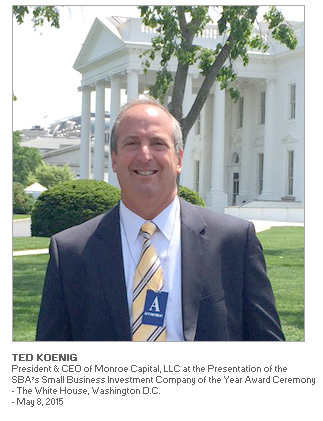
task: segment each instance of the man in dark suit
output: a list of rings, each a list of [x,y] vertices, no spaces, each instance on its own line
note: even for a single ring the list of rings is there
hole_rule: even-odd
[[[141,253],[141,240],[140,227],[144,221],[153,221],[158,228],[158,232],[152,236],[152,242],[160,261],[164,282],[163,289],[168,297],[165,313],[166,339],[173,341],[248,341],[284,340],[275,306],[272,290],[266,274],[264,258],[252,224],[246,221],[213,212],[178,199],[176,179],[182,168],[183,152],[180,127],[174,118],[160,105],[149,99],[127,104],[121,111],[114,125],[111,136],[111,149],[112,167],[117,174],[121,189],[121,202],[116,208],[83,224],[61,232],[52,237],[49,260],[37,329],[37,340],[114,341],[132,340],[132,322],[133,278]]]

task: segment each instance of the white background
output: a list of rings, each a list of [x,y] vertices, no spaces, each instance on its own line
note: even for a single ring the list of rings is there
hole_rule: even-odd
[[[322,418],[322,302],[323,291],[322,284],[321,252],[322,232],[321,224],[322,212],[322,196],[320,186],[320,172],[322,152],[322,137],[319,112],[322,94],[321,81],[320,35],[322,24],[322,6],[316,3],[306,3],[306,205],[306,314],[305,323],[306,341],[302,343],[198,343],[151,344],[113,343],[12,343],[12,293],[11,202],[11,182],[12,178],[11,155],[11,144],[13,115],[11,106],[13,88],[19,100],[19,93],[11,83],[13,73],[11,65],[12,56],[11,33],[11,5],[6,2],[2,5],[1,16],[2,23],[1,30],[2,59],[1,64],[1,106],[3,129],[1,133],[4,150],[1,169],[1,180],[3,184],[2,229],[3,246],[1,251],[2,279],[1,380],[2,413],[13,419],[39,420],[66,419],[73,417],[82,420],[99,418],[109,419],[130,417],[136,421],[149,417],[155,420],[176,419],[195,419],[207,417],[213,419],[223,417],[227,420],[245,419],[252,420],[291,420],[296,421],[306,419],[317,420]],[[286,366],[291,377],[316,377],[317,385],[275,385],[212,387],[184,388],[164,387],[162,395],[148,397],[124,397],[93,399],[74,397],[61,407],[37,408],[16,407],[12,403],[11,366],[13,353],[38,353],[77,353],[81,364],[86,365],[97,363],[108,365],[122,365],[136,363],[141,365],[168,364],[191,365],[195,364],[234,365],[263,365],[278,364]],[[43,109],[45,113],[53,112],[54,118],[65,117],[65,111],[56,116],[56,111]],[[70,64],[76,58],[73,50]]]

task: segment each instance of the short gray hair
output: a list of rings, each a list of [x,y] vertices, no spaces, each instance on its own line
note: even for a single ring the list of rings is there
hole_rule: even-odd
[[[179,123],[170,112],[155,99],[147,96],[144,96],[139,99],[131,101],[126,104],[121,108],[119,113],[112,128],[110,138],[110,149],[117,154],[117,141],[119,133],[118,132],[120,122],[125,112],[134,107],[138,105],[152,105],[157,107],[163,110],[170,117],[172,124],[172,132],[174,141],[175,153],[178,155],[183,148],[182,131]]]

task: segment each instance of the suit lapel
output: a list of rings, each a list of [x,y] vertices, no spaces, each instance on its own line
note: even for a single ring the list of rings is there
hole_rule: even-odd
[[[95,256],[95,264],[99,271],[109,310],[111,314],[116,334],[116,340],[131,340],[129,313],[128,309],[127,296],[124,273],[121,241],[119,215],[119,205],[106,215],[97,229],[93,238],[93,252]]]
[[[205,236],[205,222],[197,210],[186,202],[181,199],[181,237],[182,259],[182,298],[183,330],[185,340],[193,341],[195,337],[199,311],[200,301],[202,294],[202,288],[205,264],[205,258],[208,246],[209,238]]]

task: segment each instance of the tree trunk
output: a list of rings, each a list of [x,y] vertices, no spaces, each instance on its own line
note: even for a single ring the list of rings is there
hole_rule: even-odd
[[[183,118],[181,123],[183,134],[183,140],[184,148],[186,143],[187,137],[189,133],[204,105],[207,99],[213,84],[220,70],[229,56],[234,44],[234,38],[231,33],[228,39],[214,62],[208,71],[203,82],[194,102],[189,112],[185,118]]]

